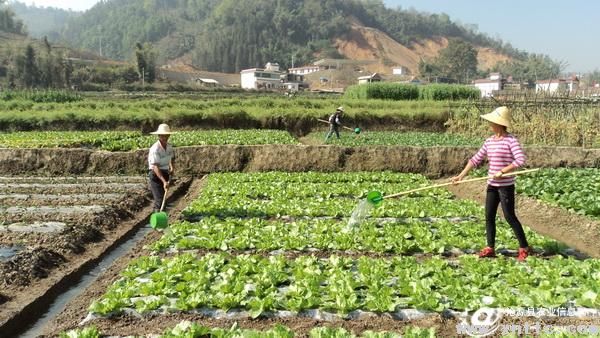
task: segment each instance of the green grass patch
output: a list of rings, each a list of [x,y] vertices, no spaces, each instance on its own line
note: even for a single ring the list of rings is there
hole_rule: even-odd
[[[148,148],[157,140],[156,136],[133,131],[46,131],[42,132],[24,132],[0,133],[0,144],[7,148],[88,148],[112,151],[125,151]],[[288,132],[276,130],[228,130],[216,130],[182,131],[172,135],[169,142],[174,146],[217,145],[233,144],[244,145],[269,144],[294,144],[298,143]]]

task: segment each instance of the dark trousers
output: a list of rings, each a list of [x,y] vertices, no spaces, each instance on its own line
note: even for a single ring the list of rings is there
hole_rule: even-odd
[[[165,192],[163,183],[157,175],[151,170],[149,172],[149,187],[152,193],[154,201],[153,208],[155,212],[161,210],[162,201],[164,197]],[[168,170],[161,170],[163,177],[169,182],[169,174]]]
[[[515,211],[515,186],[497,187],[488,185],[487,190],[485,210],[486,216],[486,226],[487,246],[494,248],[495,244],[496,230],[496,216],[498,205],[499,203],[501,205],[505,218],[512,228],[519,242],[519,246],[522,248],[528,248],[528,243],[523,228],[516,216]]]
[[[330,124],[330,128],[326,136],[325,141],[327,141],[335,132],[335,134],[338,139],[340,138],[339,133],[339,127],[338,125],[334,123],[335,124]]]

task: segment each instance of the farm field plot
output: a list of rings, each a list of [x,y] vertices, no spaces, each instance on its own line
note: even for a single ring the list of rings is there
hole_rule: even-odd
[[[144,177],[0,177],[0,253],[0,284],[3,288],[0,292],[0,303],[12,304],[4,309],[9,310],[19,304],[24,304],[23,297],[28,297],[43,289],[51,286],[53,282],[44,280],[55,271],[60,274],[75,260],[85,259],[87,248],[119,231],[118,227],[120,222],[131,217],[148,203],[147,183]],[[0,323],[10,314],[0,310]]]
[[[354,146],[406,146],[423,147],[446,146],[467,146],[476,147],[481,145],[482,139],[474,137],[463,136],[459,134],[406,131],[408,132],[386,131],[364,131],[359,134],[355,134],[345,131],[340,131],[340,139],[337,139],[334,134],[327,142],[327,144],[356,147]],[[310,144],[323,144],[327,131],[326,129],[318,132],[312,132],[303,139],[304,142]]]
[[[581,214],[600,219],[600,168],[570,169],[560,168],[562,169],[545,169],[530,176],[520,178],[517,187],[518,192],[525,194],[550,204],[559,206]]]
[[[110,151],[125,151],[149,148],[156,140],[156,136],[133,131],[41,131],[37,132],[26,132],[0,133],[0,146],[7,148],[86,148]],[[180,131],[170,137],[170,142],[175,146],[210,145],[236,144],[243,145],[274,144],[295,144],[299,143],[287,132],[278,130],[225,129],[217,130]]]
[[[114,336],[146,333],[160,334],[173,327],[171,323],[182,318],[194,321],[211,320],[208,329],[230,327],[232,321],[259,324],[264,329],[298,320],[317,326],[322,323],[351,330],[359,337],[365,330],[402,332],[423,319],[440,326],[442,314],[453,315],[486,307],[499,308],[552,308],[571,304],[593,311],[600,308],[598,278],[599,259],[579,260],[567,255],[565,245],[527,230],[535,253],[523,264],[512,257],[517,246],[507,224],[499,223],[498,246],[502,254],[498,259],[480,260],[470,253],[481,247],[484,236],[483,209],[471,201],[457,200],[446,190],[437,189],[397,200],[386,200],[381,209],[374,209],[367,221],[355,228],[347,228],[347,218],[358,200],[370,190],[379,190],[388,194],[430,184],[422,175],[385,172],[373,173],[272,173],[210,174],[200,196],[187,207],[183,214],[186,220],[171,225],[159,240],[147,246],[148,253],[129,263],[101,297],[91,301],[84,325],[97,325],[100,331]],[[306,326],[291,325],[293,332],[301,336],[315,336]]]

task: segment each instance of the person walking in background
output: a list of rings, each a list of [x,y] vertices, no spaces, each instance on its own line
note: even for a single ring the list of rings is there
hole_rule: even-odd
[[[174,172],[173,159],[174,161],[174,152],[173,148],[168,142],[170,135],[174,134],[170,129],[169,125],[165,124],[160,124],[155,132],[150,132],[154,135],[158,135],[158,141],[150,147],[148,157],[149,179],[149,187],[152,193],[154,201],[153,206],[154,212],[159,212],[165,192],[169,185],[170,178]]]
[[[524,261],[529,255],[529,246],[523,228],[515,213],[515,177],[504,177],[502,176],[525,164],[526,157],[519,142],[515,136],[507,132],[507,128],[511,128],[511,111],[506,107],[499,107],[490,113],[480,116],[489,122],[490,127],[494,134],[486,140],[480,150],[470,159],[461,173],[451,179],[455,183],[461,181],[471,169],[480,165],[486,156],[489,162],[488,175],[492,178],[488,180],[485,209],[487,246],[481,250],[478,257],[495,257],[496,217],[498,205],[501,205],[505,218],[512,228],[519,242],[518,261]]]
[[[330,129],[326,135],[325,142],[326,143],[333,134],[334,132],[336,135],[337,139],[340,139],[339,132],[339,128],[342,126],[341,121],[342,116],[344,112],[343,106],[339,106],[336,110],[329,118]]]

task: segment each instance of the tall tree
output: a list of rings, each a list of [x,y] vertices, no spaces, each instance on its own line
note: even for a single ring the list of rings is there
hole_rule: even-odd
[[[135,55],[136,57],[136,62],[140,78],[149,83],[153,83],[156,78],[156,53],[153,48],[151,44],[147,43],[143,44],[138,42],[136,45]]]
[[[138,73],[140,77],[141,78],[145,78],[145,74],[147,67],[146,57],[144,51],[143,45],[139,42],[136,45],[135,54],[136,58],[136,62]]]
[[[25,87],[31,88],[37,85],[39,78],[39,72],[36,61],[36,53],[32,45],[28,44],[26,48],[23,63],[22,74],[21,78]]]
[[[462,83],[468,83],[471,79],[477,75],[477,50],[470,44],[459,39],[450,39],[447,47],[441,50],[437,58],[429,62],[421,60],[419,64],[419,71],[421,76],[430,78],[433,77],[444,77],[452,79]]]
[[[9,8],[5,6],[5,0],[0,0],[0,31],[11,33],[20,34],[26,34],[25,27],[22,21],[15,18],[14,12]]]
[[[444,76],[456,79],[462,83],[468,83],[477,73],[477,51],[471,44],[459,39],[450,39],[448,45],[445,49],[441,50],[436,62]]]

